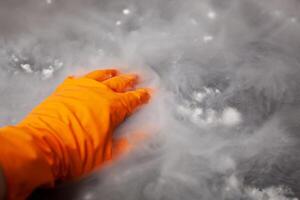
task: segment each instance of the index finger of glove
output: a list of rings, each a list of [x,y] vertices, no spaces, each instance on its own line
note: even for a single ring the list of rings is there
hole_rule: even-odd
[[[115,69],[106,69],[104,70],[96,70],[89,73],[84,76],[86,78],[92,79],[100,82],[103,81],[104,81],[117,75],[118,73],[119,72]]]
[[[149,101],[151,96],[150,94],[150,90],[148,89],[137,89],[137,90],[126,92],[122,94],[121,94],[123,102],[126,104],[128,112],[127,114],[131,114],[133,112],[139,107],[144,104],[145,104]]]
[[[129,89],[132,89],[134,86],[138,81],[138,76],[134,74],[124,74],[122,75],[116,76],[110,79],[103,81],[103,84],[107,85],[108,87],[117,92],[124,92]]]

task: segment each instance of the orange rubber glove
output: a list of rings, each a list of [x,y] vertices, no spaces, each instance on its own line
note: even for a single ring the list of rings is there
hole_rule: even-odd
[[[10,126],[0,129],[0,165],[3,169],[7,185],[7,199],[12,200],[24,200],[36,187],[50,187],[54,186],[56,181],[73,180],[82,176],[101,166],[106,161],[111,160],[114,156],[114,151],[118,154],[126,149],[128,143],[123,139],[117,141],[113,139],[113,131],[121,122],[141,105],[145,103],[149,100],[150,96],[147,89],[128,90],[133,88],[137,81],[137,75],[117,75],[117,70],[98,70],[79,78],[69,77],[58,87],[54,93],[32,111],[22,122],[15,126]]]

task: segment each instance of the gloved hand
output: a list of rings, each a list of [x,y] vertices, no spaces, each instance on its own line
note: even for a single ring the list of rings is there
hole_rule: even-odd
[[[10,126],[0,129],[0,165],[3,169],[7,185],[7,198],[15,200],[24,199],[36,188],[45,186],[48,187],[54,186],[57,181],[71,180],[76,179],[88,173],[114,157],[115,152],[119,153],[126,149],[128,143],[124,139],[118,140],[113,140],[113,133],[114,129],[140,106],[148,101],[150,97],[149,93],[147,89],[128,90],[133,88],[137,81],[137,75],[117,75],[117,70],[98,70],[79,78],[69,77],[58,87],[54,93],[32,111],[22,122],[15,126]]]

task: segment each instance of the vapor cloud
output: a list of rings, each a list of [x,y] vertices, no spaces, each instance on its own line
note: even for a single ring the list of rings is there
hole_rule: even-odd
[[[300,31],[300,2],[296,0],[209,0],[202,1],[192,0],[181,1],[177,0],[58,0],[0,0],[0,126],[16,123],[54,89],[57,84],[68,74],[81,74],[90,70],[115,66],[126,72],[135,71],[143,74],[144,84],[156,88],[157,92],[151,104],[131,119],[118,130],[118,134],[127,134],[141,128],[152,135],[150,140],[141,144],[130,154],[79,183],[63,186],[55,190],[36,194],[35,199],[84,199],[88,200],[105,199],[111,200],[126,199],[130,200],[195,199],[213,200],[220,199],[271,199],[282,200],[300,197],[299,112],[300,67],[299,63]]]

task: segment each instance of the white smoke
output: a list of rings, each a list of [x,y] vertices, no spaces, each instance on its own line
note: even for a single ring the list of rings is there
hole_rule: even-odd
[[[197,199],[213,200],[220,199],[278,199],[282,200],[295,198],[300,196],[299,170],[300,162],[298,133],[299,129],[300,65],[299,49],[300,45],[300,2],[296,0],[209,0],[202,1],[192,0],[45,0],[1,0],[0,5],[0,92],[1,96],[0,111],[0,125],[15,124],[56,87],[59,82],[68,74],[82,74],[90,70],[115,66],[126,72],[137,72],[143,75],[143,85],[154,87],[156,91],[152,103],[120,127],[117,134],[127,134],[141,128],[151,134],[151,138],[137,147],[134,151],[102,170],[95,173],[80,183],[68,185],[49,192],[43,192],[41,199],[127,199],[186,199],[190,200]]]

